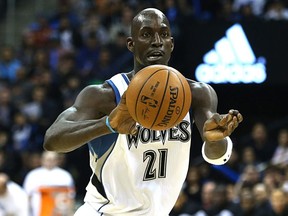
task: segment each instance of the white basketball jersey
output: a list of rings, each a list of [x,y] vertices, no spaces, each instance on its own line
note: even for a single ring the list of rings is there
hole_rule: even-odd
[[[140,215],[155,216],[167,216],[173,207],[177,199],[186,177],[189,165],[189,161],[191,140],[191,129],[192,123],[189,112],[180,124],[171,129],[162,131],[155,131],[147,129],[137,125],[138,129],[137,135],[131,135],[111,134],[95,139],[89,143],[90,157],[90,165],[93,172],[89,183],[86,189],[87,191],[84,201],[88,203],[99,212],[106,216],[107,215],[136,216]],[[129,80],[125,74],[118,74],[107,81],[114,90],[117,102],[119,103],[121,96],[128,87]]]

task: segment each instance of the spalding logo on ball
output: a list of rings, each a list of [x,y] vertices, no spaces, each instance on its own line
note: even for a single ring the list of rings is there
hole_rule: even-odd
[[[146,67],[141,70],[134,76],[129,85],[126,94],[126,101],[129,112],[134,120],[144,127],[154,130],[163,130],[171,128],[181,122],[190,109],[192,99],[192,95],[190,87],[185,77],[178,71],[174,68],[164,65],[152,65]]]

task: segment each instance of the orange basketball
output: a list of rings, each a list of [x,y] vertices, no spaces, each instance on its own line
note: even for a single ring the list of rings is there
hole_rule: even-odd
[[[126,94],[126,101],[129,112],[134,120],[144,127],[155,130],[164,130],[172,127],[181,122],[189,110],[191,105],[192,97],[190,86],[184,76],[177,70],[171,67],[163,65],[152,65],[146,67],[141,70],[134,76],[129,85]]]

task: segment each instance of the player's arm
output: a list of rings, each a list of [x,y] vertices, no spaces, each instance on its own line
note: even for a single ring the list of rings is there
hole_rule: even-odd
[[[44,148],[47,150],[61,152],[68,152],[80,147],[89,141],[95,138],[112,132],[107,127],[105,122],[106,118],[106,113],[102,110],[104,110],[108,113],[116,106],[112,102],[114,97],[112,95],[112,99],[108,100],[111,96],[110,90],[105,88],[101,85],[98,86],[89,86],[85,88],[80,92],[75,101],[74,105],[62,112],[55,121],[48,129],[46,132],[44,142]]]
[[[238,127],[238,125],[243,119],[242,115],[236,110],[231,110],[226,114],[221,115],[217,113],[217,107],[218,101],[217,96],[213,88],[209,85],[202,83],[191,83],[193,97],[192,106],[194,117],[195,123],[204,142],[202,152],[203,157],[207,162],[215,164],[224,164],[230,158],[232,149],[232,142],[229,137],[232,132]]]

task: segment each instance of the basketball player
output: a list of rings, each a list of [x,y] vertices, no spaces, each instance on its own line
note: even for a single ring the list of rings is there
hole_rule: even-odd
[[[73,106],[63,112],[46,132],[44,147],[47,150],[61,152],[70,152],[88,143],[90,154],[90,165],[93,172],[86,189],[85,203],[77,211],[74,216],[88,216],[108,215],[127,216],[132,215],[167,216],[175,204],[188,170],[191,141],[191,128],[194,121],[204,141],[202,151],[203,157],[209,162],[215,164],[223,164],[229,159],[232,148],[232,143],[229,136],[242,120],[242,115],[236,110],[231,110],[226,114],[221,115],[217,113],[217,95],[209,85],[189,80],[193,97],[191,112],[187,114],[183,121],[171,129],[164,131],[151,131],[140,126],[132,119],[127,110],[125,91],[132,77],[141,69],[148,65],[159,64],[167,65],[174,47],[173,38],[171,34],[169,23],[165,15],[157,9],[147,8],[136,15],[132,21],[131,36],[127,38],[127,47],[134,55],[134,68],[131,72],[116,75],[102,84],[88,86],[81,91]]]

